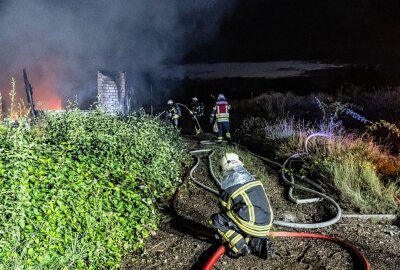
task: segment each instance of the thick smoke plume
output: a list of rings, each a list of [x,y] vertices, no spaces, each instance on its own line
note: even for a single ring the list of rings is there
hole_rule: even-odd
[[[22,69],[26,68],[34,89],[34,97],[45,104],[53,97],[71,98],[77,96],[80,103],[96,97],[96,71],[102,69],[127,71],[132,86],[142,93],[149,90],[148,82],[144,78],[157,78],[162,65],[166,63],[176,63],[194,46],[207,41],[217,33],[220,21],[232,8],[234,1],[230,0],[124,0],[113,1],[105,0],[72,0],[68,1],[34,0],[30,1],[17,0],[0,1],[0,88],[4,98],[10,89],[9,83],[12,76],[16,77],[19,96],[24,97],[22,74]]]

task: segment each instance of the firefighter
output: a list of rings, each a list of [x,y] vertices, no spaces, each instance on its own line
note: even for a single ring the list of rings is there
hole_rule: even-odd
[[[218,135],[217,142],[222,142],[225,136],[229,141],[231,139],[230,130],[229,113],[230,107],[228,103],[223,94],[219,94],[217,98],[217,100],[214,107],[213,107],[210,119],[210,124],[213,124],[215,120],[216,121],[218,126]]]
[[[245,169],[237,154],[233,153],[226,153],[221,160],[221,164],[223,172],[223,178],[221,184],[220,197],[219,199],[221,208],[223,212],[212,215],[209,222],[229,248],[228,255],[235,258],[246,255],[252,252],[262,258],[267,259],[271,257],[273,253],[273,246],[271,241],[266,235],[271,229],[273,218],[273,213],[262,183],[258,180]]]
[[[178,127],[178,120],[181,115],[181,111],[178,105],[171,100],[168,100],[167,104],[171,107],[170,108],[167,112],[166,115],[169,120],[170,120],[172,125],[176,128]]]
[[[192,113],[195,126],[196,135],[200,134],[202,131],[200,125],[198,121],[198,118],[204,115],[204,104],[199,102],[197,97],[193,97],[192,99],[191,106],[191,111]]]
[[[204,104],[199,102],[197,97],[193,97],[192,99],[191,106],[192,112],[194,116],[199,117],[203,116],[204,114]]]

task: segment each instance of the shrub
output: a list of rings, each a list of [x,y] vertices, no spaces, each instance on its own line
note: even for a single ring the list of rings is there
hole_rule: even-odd
[[[142,247],[143,241],[156,226],[160,218],[159,209],[165,204],[180,181],[182,167],[186,157],[184,144],[176,131],[147,116],[112,117],[97,110],[85,114],[75,109],[71,109],[61,114],[47,115],[34,126],[28,129],[22,119],[16,128],[4,123],[0,124],[0,210],[0,269],[113,269],[118,267],[124,254]]]

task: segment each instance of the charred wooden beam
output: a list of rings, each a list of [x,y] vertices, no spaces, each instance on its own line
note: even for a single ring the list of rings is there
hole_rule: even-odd
[[[37,112],[35,109],[35,107],[33,99],[33,89],[28,79],[28,77],[25,69],[23,69],[23,74],[25,86],[25,90],[27,95],[27,100],[29,107],[30,112],[30,116],[33,118],[37,116]]]

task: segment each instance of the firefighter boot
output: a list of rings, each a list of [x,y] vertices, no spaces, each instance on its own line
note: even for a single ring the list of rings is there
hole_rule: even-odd
[[[232,258],[238,258],[244,256],[245,256],[251,253],[251,250],[247,244],[245,244],[237,251],[239,252],[235,252],[231,249],[228,250],[227,255]]]
[[[251,248],[254,254],[266,260],[272,257],[274,253],[274,247],[272,242],[268,237],[262,238],[254,237],[249,241],[249,245]]]

